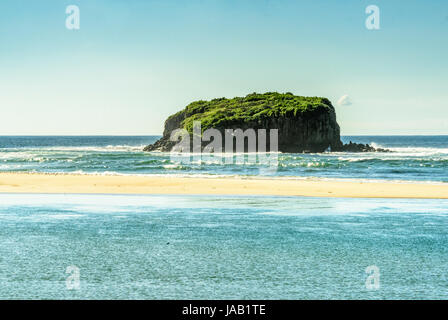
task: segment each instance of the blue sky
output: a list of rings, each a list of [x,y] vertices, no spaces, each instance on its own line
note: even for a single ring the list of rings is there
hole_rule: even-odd
[[[268,0],[77,0],[26,0],[1,0],[0,5],[0,135],[51,134],[55,135],[122,134],[161,134],[166,117],[181,109],[193,100],[240,96],[253,92],[277,91],[294,93],[299,95],[328,97],[336,107],[338,120],[344,134],[448,134],[448,0],[416,1],[382,0],[316,0],[312,1]],[[380,8],[380,30],[367,30],[365,8],[372,3]],[[72,4],[80,7],[80,30],[67,30],[65,7]],[[339,106],[336,102],[342,95],[349,95],[352,104]]]

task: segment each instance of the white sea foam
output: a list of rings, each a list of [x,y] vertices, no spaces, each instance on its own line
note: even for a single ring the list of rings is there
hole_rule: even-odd
[[[381,145],[371,141],[370,145],[375,148],[378,148],[387,149],[393,152],[410,156],[415,155],[419,156],[442,155],[448,155],[448,148],[444,148],[424,147],[392,147],[385,145]]]
[[[132,151],[136,152],[139,151],[143,151],[144,145],[108,145],[103,147],[99,146],[53,146],[45,147],[9,148],[2,150],[0,148],[0,151],[6,151],[1,154],[15,153],[13,152],[19,153],[42,152],[80,152],[84,151],[89,152],[115,152]]]
[[[180,169],[184,167],[182,165],[174,164],[170,164],[168,165],[163,165],[163,168],[168,169]]]
[[[448,148],[437,148],[417,147],[399,147],[395,148],[389,148],[391,151],[402,154],[406,155],[415,156],[422,156],[443,155],[448,155]]]

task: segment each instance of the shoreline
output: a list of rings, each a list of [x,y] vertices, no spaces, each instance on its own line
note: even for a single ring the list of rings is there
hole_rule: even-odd
[[[272,196],[338,197],[345,198],[404,198],[427,199],[448,199],[448,184],[426,183],[345,181],[293,179],[272,179],[268,177],[247,179],[235,177],[227,178],[222,177],[216,178],[143,176],[133,175],[92,175],[61,173],[13,173],[1,172],[0,177],[0,193],[45,193],[100,194],[162,194],[185,195],[249,195]]]

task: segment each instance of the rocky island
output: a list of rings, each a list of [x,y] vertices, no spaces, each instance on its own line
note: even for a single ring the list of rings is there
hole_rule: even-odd
[[[308,152],[317,153],[327,151],[369,152],[376,151],[387,151],[380,149],[376,149],[368,145],[352,143],[344,145],[340,139],[340,128],[336,120],[335,108],[327,98],[298,96],[288,93],[267,92],[263,94],[253,93],[243,97],[236,97],[232,99],[220,98],[209,101],[196,101],[191,103],[184,109],[170,116],[166,121],[162,138],[155,143],[144,148],[144,151],[170,151],[177,142],[169,140],[174,129],[185,128],[191,135],[193,131],[193,121],[200,121],[202,130],[213,128],[222,132],[226,129],[278,129],[278,152],[299,153]]]

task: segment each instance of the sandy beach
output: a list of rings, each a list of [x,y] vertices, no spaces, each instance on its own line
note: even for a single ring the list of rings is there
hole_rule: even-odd
[[[439,184],[345,181],[307,180],[288,180],[261,178],[252,179],[232,178],[194,178],[172,177],[86,175],[72,174],[4,173],[0,173],[0,193],[72,193],[95,194],[172,194],[253,195],[288,196],[338,197],[361,198],[397,198],[448,199],[448,185]]]

